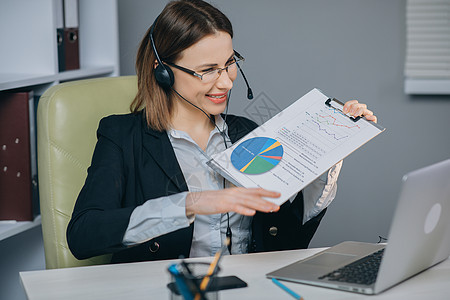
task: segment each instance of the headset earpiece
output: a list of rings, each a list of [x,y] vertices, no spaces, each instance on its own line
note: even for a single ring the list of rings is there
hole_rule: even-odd
[[[163,89],[168,90],[173,86],[174,82],[174,78],[173,71],[168,67],[167,67],[161,63],[158,63],[158,65],[154,70],[154,72],[155,78],[158,83]]]
[[[154,70],[154,72],[155,78],[157,82],[163,89],[168,90],[173,86],[174,82],[174,76],[173,72],[168,66],[164,65],[161,59],[160,58],[155,45],[153,37],[153,32],[156,22],[159,18],[157,17],[152,26],[149,34],[150,42],[156,58],[158,65]]]

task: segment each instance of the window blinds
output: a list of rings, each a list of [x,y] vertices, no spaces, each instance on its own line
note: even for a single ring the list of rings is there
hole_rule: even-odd
[[[450,0],[407,0],[406,14],[407,32],[406,46],[405,77],[405,92],[412,94],[450,94]]]

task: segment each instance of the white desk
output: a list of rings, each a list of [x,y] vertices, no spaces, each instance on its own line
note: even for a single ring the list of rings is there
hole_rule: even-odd
[[[29,300],[74,299],[78,300],[101,299],[109,300],[120,299],[169,299],[169,292],[166,286],[169,280],[167,266],[173,261],[158,261],[152,262],[97,266],[63,269],[25,272],[19,273]],[[301,250],[266,253],[226,256],[222,258],[220,276],[236,275],[248,283],[248,287],[220,292],[220,299],[269,299],[294,299],[266,278],[264,274],[313,254],[322,249]],[[365,298],[373,300],[377,299],[419,299],[450,299],[450,259],[376,296],[368,296],[287,282],[282,282],[306,299],[358,299]],[[192,259],[192,261],[205,261],[210,262],[212,258],[204,259]]]

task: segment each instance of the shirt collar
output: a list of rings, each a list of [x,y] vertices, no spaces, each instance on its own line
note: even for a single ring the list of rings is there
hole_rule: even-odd
[[[225,132],[225,134],[228,130],[228,126],[222,116],[223,115],[216,115],[215,118],[215,123],[216,125],[213,131],[214,132],[218,132],[218,133],[222,132]],[[220,132],[218,130],[217,128],[221,129],[220,130]]]
[[[212,136],[216,134],[221,134],[219,133],[223,132],[227,133],[228,129],[228,126],[225,121],[221,115],[216,115],[214,120],[216,125],[211,132],[210,136]],[[181,130],[177,130],[173,128],[170,128],[167,132],[170,138],[179,138],[190,139],[189,135],[185,132]]]

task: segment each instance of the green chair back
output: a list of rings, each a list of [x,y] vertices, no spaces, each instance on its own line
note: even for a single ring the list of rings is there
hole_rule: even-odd
[[[66,229],[71,216],[76,199],[85,181],[95,145],[97,140],[96,132],[100,119],[107,115],[130,113],[129,107],[137,92],[137,81],[136,76],[122,76],[74,81],[60,84],[49,88],[42,96],[39,101],[37,117],[38,161],[38,171],[41,215],[46,265],[46,269],[70,267],[108,263],[111,256],[105,255],[79,261],[71,253],[66,242]]]

